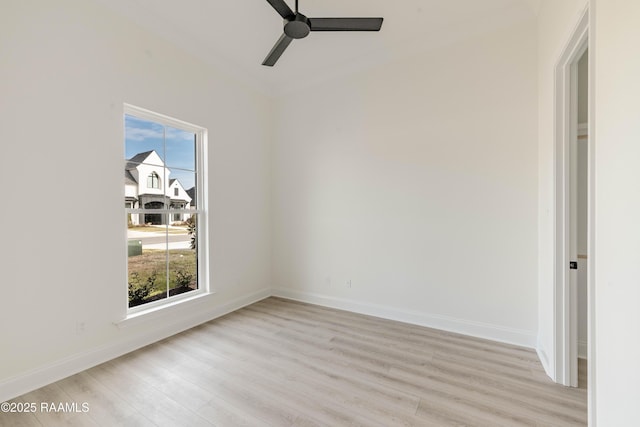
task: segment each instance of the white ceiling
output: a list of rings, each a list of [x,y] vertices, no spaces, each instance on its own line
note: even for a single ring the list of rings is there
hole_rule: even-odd
[[[211,64],[264,92],[277,95],[298,87],[449,43],[455,40],[518,22],[536,16],[541,0],[407,0],[402,2],[387,0],[299,0],[300,12],[309,17],[335,17],[343,16],[384,17],[384,22],[380,32],[312,33],[306,38],[292,43],[274,67],[261,66],[262,62],[282,32],[282,19],[266,0],[97,0],[151,32],[192,53]],[[286,0],[293,10],[295,0]]]

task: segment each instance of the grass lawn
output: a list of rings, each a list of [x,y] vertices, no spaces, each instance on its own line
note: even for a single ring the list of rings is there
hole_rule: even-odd
[[[192,275],[188,287],[192,289],[196,289],[197,283],[197,274],[196,251],[189,249],[175,249],[167,251],[163,250],[143,250],[142,255],[132,256],[128,258],[128,267],[129,283],[140,284],[146,284],[155,274],[155,278],[151,292],[144,302],[166,297],[167,289],[167,277],[166,273],[167,259],[168,254],[169,272],[169,288],[173,289],[178,287],[178,280],[181,272],[185,276]],[[181,292],[189,290],[186,286],[182,286]]]

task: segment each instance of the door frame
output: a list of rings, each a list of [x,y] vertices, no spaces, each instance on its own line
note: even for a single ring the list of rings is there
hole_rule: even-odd
[[[555,219],[554,226],[555,241],[554,250],[554,369],[554,381],[567,386],[578,386],[577,353],[577,294],[576,273],[571,271],[569,267],[570,261],[577,261],[576,246],[572,242],[572,227],[577,223],[576,218],[572,218],[572,198],[575,198],[575,183],[575,155],[577,148],[578,125],[577,120],[577,62],[588,47],[589,43],[589,7],[582,14],[555,67],[555,112],[554,127],[555,131],[554,170],[555,193],[554,202]],[[589,247],[588,254],[589,320],[592,314],[591,282],[592,250],[591,208],[593,187],[589,185]],[[589,102],[592,95],[592,79],[590,72],[589,83]],[[592,332],[590,327],[589,336],[589,346],[591,349]],[[591,72],[592,56],[590,51],[589,63]],[[588,124],[592,128],[591,111]],[[589,166],[589,178],[590,184],[592,171]],[[589,165],[593,164],[590,151]],[[590,135],[590,148],[592,144]]]

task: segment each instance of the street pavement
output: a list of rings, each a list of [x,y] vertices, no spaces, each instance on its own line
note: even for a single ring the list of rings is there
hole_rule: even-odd
[[[143,249],[166,249],[168,244],[168,249],[190,249],[191,236],[187,233],[183,234],[170,234],[160,231],[156,232],[128,230],[127,236],[129,240],[136,239],[141,241]]]

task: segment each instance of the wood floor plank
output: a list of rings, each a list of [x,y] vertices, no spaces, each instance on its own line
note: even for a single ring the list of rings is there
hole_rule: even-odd
[[[405,415],[411,417],[417,407],[418,399],[409,397],[396,392],[383,392],[372,385],[362,386],[356,383],[341,382],[333,373],[324,371],[314,371],[293,363],[291,359],[286,359],[273,353],[270,357],[264,357],[264,352],[260,351],[266,343],[260,336],[252,336],[251,340],[257,352],[249,352],[245,355],[231,364],[220,364],[219,367],[226,372],[231,372],[235,371],[237,375],[242,375],[243,371],[237,372],[236,368],[247,371],[256,381],[259,377],[270,380],[275,384],[280,383],[285,390],[291,390],[290,394],[282,393],[278,390],[272,390],[271,393],[282,394],[287,400],[296,400],[300,394],[305,396],[308,402],[315,402],[315,396],[318,392],[328,396],[333,405],[323,408],[321,413],[332,412],[330,406],[343,405],[347,402],[359,402],[363,410],[359,413],[363,418],[372,413],[379,412],[379,418],[392,417],[395,423],[403,416],[393,409],[385,411],[385,407],[394,404],[403,404],[407,410]],[[336,421],[341,421],[338,425],[343,425],[345,420],[343,415],[340,419],[332,419],[330,425],[335,425]],[[374,421],[370,420],[362,425],[375,425]],[[347,424],[355,426],[355,419]],[[269,388],[266,384],[262,382],[262,388]],[[309,405],[301,402],[300,406]],[[218,348],[222,343],[218,342]],[[198,346],[195,341],[193,345]]]
[[[550,382],[533,350],[448,332],[272,297],[20,397],[14,401],[35,402],[89,402],[90,413],[66,413],[0,414],[0,426],[180,426],[361,426],[365,427],[396,426],[509,426],[587,426],[586,360],[579,363],[579,388],[566,388]]]
[[[302,379],[283,375],[285,371],[266,370],[261,367],[256,368],[256,364],[242,364],[237,366],[225,366],[222,371],[231,376],[230,381],[242,381],[246,384],[250,383],[255,387],[267,393],[276,404],[280,412],[285,406],[293,412],[297,411],[308,416],[298,416],[293,424],[299,424],[310,425],[314,424],[325,425],[383,426],[384,425],[366,418],[360,410],[347,410],[340,399],[334,394],[328,399],[318,400],[314,398],[318,392],[334,393],[338,390],[329,390],[320,383],[306,378]]]
[[[119,393],[110,390],[85,372],[82,372],[57,382],[57,385],[66,393],[70,396],[72,401],[79,402],[86,402],[89,406],[89,414],[91,418],[102,424],[119,425],[134,415],[137,411],[125,400],[120,397]]]
[[[218,399],[213,399],[210,402],[199,410],[198,414],[216,426],[223,427],[229,426],[264,427],[269,427],[269,424],[254,417],[243,411],[237,409],[226,402]]]
[[[0,427],[41,427],[44,425],[39,422],[35,412],[11,412],[11,407],[9,409],[0,413]],[[24,403],[32,403],[29,401],[25,401],[23,396],[22,396],[7,402],[11,404],[16,403],[26,404]]]
[[[44,426],[53,426],[60,425],[81,427],[86,426],[90,427],[100,425],[92,417],[89,413],[65,412],[61,411],[56,408],[58,404],[74,403],[75,399],[64,391],[58,382],[33,391],[22,396],[23,401],[32,403],[36,403],[39,408],[35,415],[39,422]]]
[[[285,381],[304,381],[309,382],[310,378],[318,379],[326,384],[334,384],[337,388],[337,392],[347,390],[355,395],[361,395],[378,404],[393,405],[413,413],[417,407],[419,399],[411,395],[379,386],[375,384],[361,381],[351,375],[351,371],[341,370],[333,363],[326,364],[309,362],[309,357],[301,353],[290,352],[286,347],[281,347],[284,351],[267,355],[261,350],[266,347],[261,346],[258,352],[250,352],[240,355],[236,347],[235,354],[243,356],[239,358],[229,358],[235,362],[244,361],[243,366],[253,366],[258,368],[258,373],[279,373]],[[193,341],[183,348],[185,352],[203,345],[195,336]],[[218,343],[217,349],[210,349],[211,352],[220,351],[225,352],[224,344]],[[251,341],[255,344],[260,341],[260,337],[253,337]]]
[[[91,369],[89,374],[111,390],[118,393],[141,414],[158,426],[173,426],[177,425],[206,426],[210,427],[212,424],[200,416],[181,405],[170,396],[160,391],[152,385],[131,374],[131,371],[123,368],[122,364],[112,361]],[[164,376],[159,368],[157,372],[159,376]]]
[[[291,306],[300,306],[297,310],[301,318],[310,318],[315,313],[314,321],[323,321],[338,328],[345,328],[358,331],[361,335],[373,334],[377,336],[386,336],[401,343],[406,342],[413,342],[419,345],[424,343],[423,339],[428,339],[427,344],[433,343],[446,344],[461,347],[468,350],[472,349],[489,352],[494,355],[501,354],[527,361],[538,362],[536,353],[528,349],[507,344],[502,344],[498,346],[492,341],[434,329],[363,315],[358,315],[354,318],[354,314],[319,306],[310,306],[303,303],[275,298],[272,298],[246,308],[256,310],[262,304],[266,306],[284,304]]]

